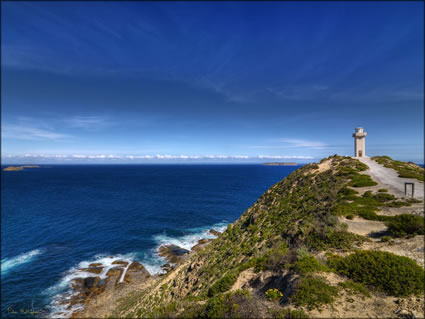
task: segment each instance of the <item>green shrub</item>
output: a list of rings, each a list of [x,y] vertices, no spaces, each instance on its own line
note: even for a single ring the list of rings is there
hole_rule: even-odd
[[[373,198],[373,195],[371,191],[367,191],[361,196],[364,198]]]
[[[203,318],[201,317],[212,318],[243,318],[247,317],[247,314],[255,310],[250,307],[252,297],[250,295],[248,291],[244,290],[238,290],[234,292],[229,293],[212,298],[208,299],[207,304],[202,308],[198,312],[194,317]]]
[[[387,191],[389,190],[384,188],[382,189],[378,189],[378,192],[383,193],[389,192]]]
[[[352,220],[354,219],[354,215],[352,214],[348,214],[346,217],[347,219]]]
[[[367,240],[365,237],[349,232],[345,231],[330,231],[324,234],[319,233],[315,233],[309,236],[307,240],[307,245],[314,249],[321,250],[325,250],[329,248],[333,248],[345,250],[352,248],[355,243],[357,245],[362,243]]]
[[[388,221],[392,219],[392,216],[378,215],[371,209],[367,207],[365,207],[358,210],[358,216],[368,220],[383,221]]]
[[[356,173],[358,174],[353,175],[349,184],[349,186],[356,187],[362,187],[373,186],[377,185],[377,183],[371,179],[372,178],[368,175],[360,174]]]
[[[394,236],[399,237],[403,237],[409,235],[421,235],[425,234],[424,217],[415,215],[407,214],[403,214],[395,216],[390,220],[386,224],[388,229]]]
[[[272,318],[279,319],[300,319],[309,318],[309,316],[302,310],[294,310],[286,309],[282,309],[278,311],[271,311],[272,317]]]
[[[383,203],[381,202],[386,202],[392,200],[396,199],[395,198],[393,195],[385,193],[378,193],[373,196],[377,201]]]
[[[275,288],[276,289],[268,289],[265,293],[265,294],[270,301],[273,301],[278,302],[283,296],[283,295],[279,290]]]
[[[395,208],[406,206],[410,206],[412,205],[408,202],[404,201],[393,201],[389,203],[386,203],[385,206],[388,207],[397,207]]]
[[[371,297],[371,295],[367,288],[362,284],[360,283],[355,282],[351,280],[347,280],[349,281],[337,283],[339,284],[338,285],[342,287],[350,293],[355,293],[360,294],[367,297]]]
[[[284,257],[288,254],[288,249],[286,243],[281,243],[275,247],[270,248],[265,254],[254,259],[254,270],[257,272],[267,270],[277,270],[283,267],[285,263]]]
[[[291,299],[297,306],[306,306],[310,309],[319,307],[324,304],[329,304],[333,302],[338,292],[338,289],[327,284],[323,279],[311,277],[305,277],[298,280],[295,292]]]
[[[328,265],[340,274],[348,276],[350,279],[363,284],[372,286],[389,294],[395,296],[407,296],[413,294],[419,294],[424,292],[424,269],[417,264],[410,258],[393,254],[388,252],[376,251],[358,251],[345,257],[335,256],[328,257]]]
[[[296,271],[300,274],[305,274],[317,271],[327,271],[328,269],[327,267],[319,263],[316,258],[312,255],[308,255],[301,258],[295,262],[294,267]]]
[[[406,202],[411,203],[420,203],[423,201],[414,198],[410,198],[406,200]]]
[[[359,193],[357,191],[347,187],[345,187],[339,190],[338,194],[346,195],[344,196],[349,195],[354,195]]]
[[[238,272],[234,271],[231,271],[216,281],[210,288],[208,292],[208,296],[211,297],[219,293],[225,292],[229,290],[233,285],[236,281],[238,276]]]
[[[393,238],[390,236],[382,236],[381,238],[381,242],[387,242],[391,240]]]

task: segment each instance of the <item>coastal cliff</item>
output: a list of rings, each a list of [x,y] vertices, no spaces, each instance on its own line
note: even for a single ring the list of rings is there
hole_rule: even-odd
[[[74,313],[72,317],[211,317],[272,318],[337,317],[423,317],[424,309],[424,235],[424,206],[422,201],[393,194],[365,173],[368,166],[353,158],[334,155],[320,162],[303,166],[269,189],[236,221],[214,239],[200,243],[191,252],[181,251],[175,247],[162,248],[162,253],[177,251],[185,258],[172,259],[166,273],[159,276],[143,276],[108,293],[100,294],[88,302],[84,310]],[[416,170],[423,173],[423,168],[416,166]]]

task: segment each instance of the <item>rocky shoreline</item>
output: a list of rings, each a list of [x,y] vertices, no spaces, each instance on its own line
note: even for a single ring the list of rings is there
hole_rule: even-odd
[[[193,252],[198,252],[207,246],[214,239],[208,238],[201,238],[189,251],[176,245],[168,244],[159,246],[157,250],[158,255],[165,259],[168,262],[161,266],[163,273],[156,275],[152,275],[148,271],[140,262],[136,261],[115,260],[108,266],[102,263],[90,263],[88,267],[76,269],[83,276],[74,278],[70,283],[72,292],[56,303],[65,311],[53,313],[54,317],[62,317],[79,318],[86,317],[84,311],[87,305],[94,302],[100,297],[103,299],[111,299],[114,294],[121,289],[127,288],[131,286],[143,285],[147,281],[158,278],[169,272],[188,259],[189,255]],[[207,234],[217,236],[222,233],[212,229]],[[113,259],[115,257],[111,256],[107,258]]]

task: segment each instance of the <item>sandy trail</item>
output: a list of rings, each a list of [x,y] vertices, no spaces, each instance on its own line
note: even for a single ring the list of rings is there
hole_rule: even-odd
[[[403,197],[406,196],[404,192],[405,182],[415,183],[414,197],[423,200],[424,198],[424,183],[412,178],[404,178],[398,177],[398,173],[394,170],[390,168],[387,168],[371,159],[366,157],[356,158],[370,167],[365,173],[369,175],[377,182],[394,193],[398,197]],[[412,187],[408,186],[408,191],[407,196],[410,197],[411,195],[411,188]]]

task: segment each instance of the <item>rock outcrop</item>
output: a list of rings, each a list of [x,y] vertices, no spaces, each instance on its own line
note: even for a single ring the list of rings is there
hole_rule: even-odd
[[[170,263],[174,264],[178,264],[180,263],[187,258],[190,251],[175,245],[163,245],[158,248],[158,254],[162,257],[163,257]]]

